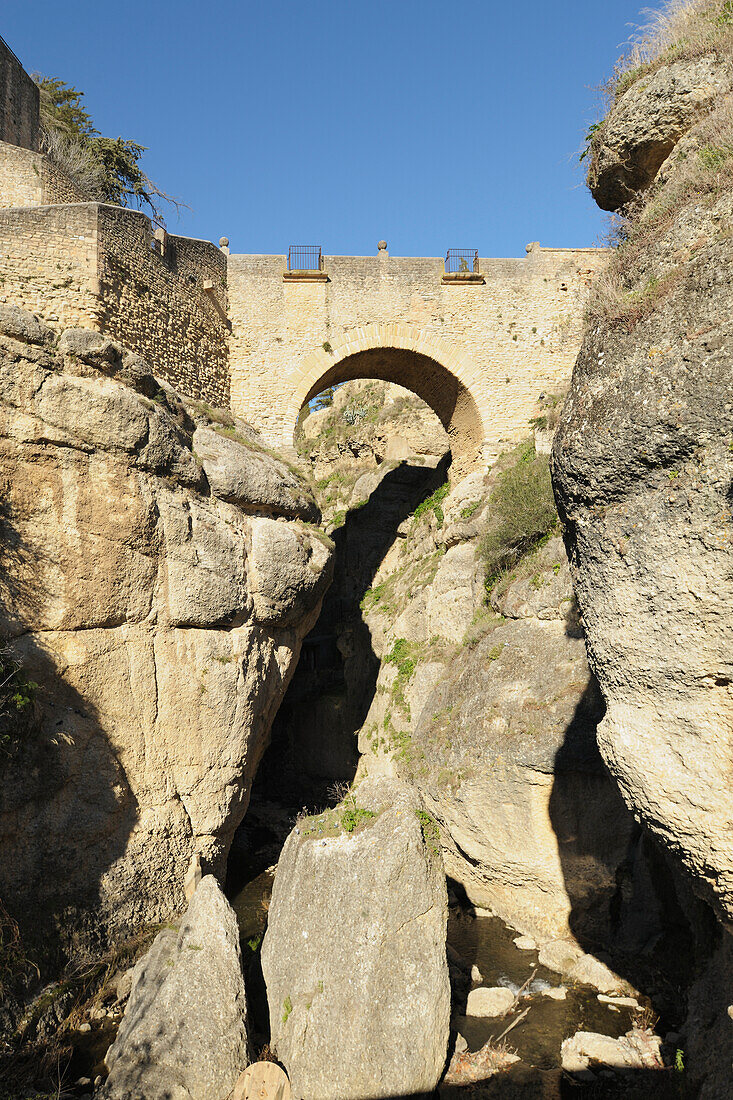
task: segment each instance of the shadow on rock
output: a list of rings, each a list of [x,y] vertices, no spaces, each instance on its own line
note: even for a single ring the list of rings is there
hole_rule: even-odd
[[[713,921],[706,906],[695,898],[660,847],[634,820],[602,759],[594,733],[606,710],[597,682],[593,677],[556,755],[549,814],[557,840],[565,887],[572,906],[568,924],[578,943],[651,1000],[653,1011],[662,1017],[661,1028],[678,1029],[684,1017],[685,992],[693,977],[697,960],[709,950]]]
[[[0,752],[0,897],[10,917],[18,923],[24,948],[43,976],[55,973],[72,953],[106,947],[98,916],[105,911],[103,881],[114,873],[115,862],[123,855],[138,818],[138,807],[126,776],[93,704],[71,685],[54,650],[53,637],[46,632],[34,633],[16,609],[42,604],[44,597],[37,549],[27,546],[16,530],[5,504],[0,513],[0,542],[3,547],[0,587],[4,641],[3,666],[17,669],[32,698],[21,721],[12,721],[12,699],[2,720],[8,739]],[[115,909],[133,913],[137,891],[135,880],[115,881]]]
[[[295,807],[323,795],[324,786],[337,780],[352,781],[358,762],[356,735],[365,719],[374,696],[380,662],[373,649],[370,635],[359,606],[389,548],[394,544],[399,525],[414,512],[416,506],[446,480],[450,459],[448,454],[434,469],[403,463],[385,473],[363,507],[350,509],[343,524],[332,536],[336,546],[334,579],[316,624],[303,643],[299,664],[273,725],[271,744],[261,763],[253,792],[253,802],[286,799]]]

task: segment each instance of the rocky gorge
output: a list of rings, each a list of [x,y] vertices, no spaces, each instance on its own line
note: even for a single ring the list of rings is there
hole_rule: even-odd
[[[733,18],[725,2],[674,5],[612,81],[607,115],[590,135],[589,185],[598,203],[623,219],[607,270],[590,293],[584,341],[569,387],[538,391],[534,417],[490,464],[453,472],[449,438],[428,406],[400,386],[359,379],[329,390],[302,413],[294,462],[269,451],[246,421],[181,396],[121,345],[85,329],[56,330],[28,311],[0,303],[0,433],[4,727],[0,768],[0,1098],[61,1095],[119,1100],[247,1100],[256,1067],[277,1067],[281,1100],[374,1100],[378,1097],[651,1097],[726,1100],[733,1092],[733,949],[731,945],[730,544],[733,429],[729,358]]]

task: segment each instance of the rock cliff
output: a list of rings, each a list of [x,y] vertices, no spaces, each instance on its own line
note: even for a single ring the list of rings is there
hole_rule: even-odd
[[[28,933],[43,934],[48,949],[72,934],[83,940],[93,931],[118,930],[156,920],[182,904],[184,875],[195,858],[208,870],[222,872],[231,837],[247,806],[250,784],[301,646],[331,577],[330,543],[313,523],[320,517],[310,490],[297,473],[261,447],[247,425],[201,407],[187,408],[170,388],[154,379],[145,363],[97,334],[69,329],[59,338],[31,315],[5,304],[0,307],[0,483],[2,487],[2,630],[7,643],[3,661],[27,685],[29,718],[4,747],[0,788],[0,896]]]
[[[733,482],[733,385],[730,367],[733,350],[733,98],[732,94],[733,26],[729,3],[678,4],[665,23],[667,38],[648,41],[643,64],[622,74],[608,112],[592,138],[589,183],[600,206],[623,213],[621,241],[589,307],[584,340],[554,446],[553,469],[573,577],[587,632],[589,658],[608,706],[598,734],[601,752],[631,811],[685,871],[697,894],[711,905],[720,920],[713,961],[690,992],[690,1068],[705,1097],[729,1096],[733,1039],[726,1009],[731,1000],[730,923],[733,917],[732,682],[731,486]]]
[[[699,890],[726,920],[733,918],[733,815],[730,794],[731,722],[731,514],[733,391],[730,368],[733,249],[733,172],[725,131],[731,111],[727,62],[712,51],[706,58],[662,65],[648,81],[642,76],[617,98],[594,141],[590,182],[604,205],[609,196],[602,181],[613,156],[630,166],[644,158],[649,134],[663,129],[669,152],[630,214],[622,242],[588,312],[587,331],[554,447],[554,480],[566,527],[572,571],[588,635],[589,655],[609,708],[598,733],[601,751],[633,811],[690,872]],[[698,106],[662,124],[656,86],[673,82],[677,97]],[[698,96],[704,69],[706,97]]]

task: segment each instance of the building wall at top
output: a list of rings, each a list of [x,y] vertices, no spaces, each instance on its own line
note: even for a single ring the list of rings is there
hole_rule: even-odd
[[[0,140],[18,146],[37,151],[39,147],[39,89],[5,42],[0,37]]]
[[[97,328],[99,304],[97,213],[95,204],[84,204],[0,210],[0,300],[23,307],[43,318],[57,330],[75,326]]]
[[[60,331],[70,326],[92,327],[146,358],[155,373],[166,379],[183,394],[218,407],[229,405],[228,326],[226,319],[226,254],[209,242],[171,236],[155,239],[149,218],[140,212],[106,204],[83,203],[0,210],[0,299],[27,308]]]
[[[185,395],[222,408],[229,406],[228,338],[226,279],[228,257],[212,243],[164,234],[159,241],[154,241],[150,221],[145,214],[112,205],[99,205],[99,273],[101,289],[100,331],[146,358],[157,372]]]

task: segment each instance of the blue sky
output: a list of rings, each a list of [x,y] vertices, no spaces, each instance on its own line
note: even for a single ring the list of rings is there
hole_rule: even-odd
[[[28,69],[59,77],[85,91],[86,105],[104,135],[130,137],[149,147],[143,165],[153,179],[192,207],[169,218],[170,231],[215,240],[228,235],[233,252],[281,253],[292,243],[320,243],[326,253],[372,254],[383,237],[393,255],[442,255],[447,247],[474,247],[487,256],[520,256],[529,240],[560,247],[596,244],[607,223],[584,188],[577,153],[598,108],[597,85],[608,73],[639,16],[639,0],[526,0],[519,5],[491,0],[215,0],[127,0],[122,5],[100,0],[2,0],[0,32]]]

